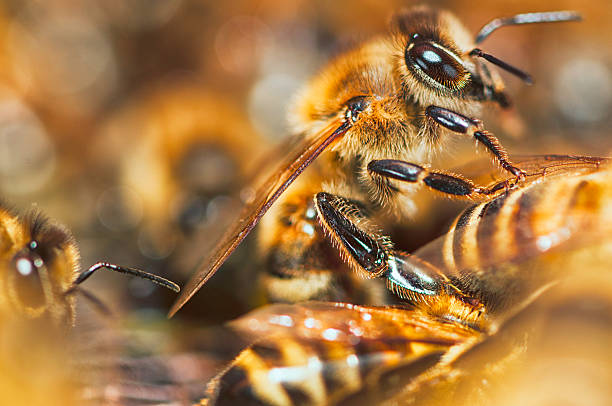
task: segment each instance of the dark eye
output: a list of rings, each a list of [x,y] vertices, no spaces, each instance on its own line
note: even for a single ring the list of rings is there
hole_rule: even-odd
[[[16,295],[20,302],[29,307],[39,307],[44,305],[45,301],[42,283],[40,278],[39,269],[44,266],[43,260],[37,255],[30,252],[16,255],[14,259],[14,286]]]
[[[439,88],[441,86],[446,89],[457,90],[465,86],[469,78],[469,73],[464,67],[460,59],[455,55],[433,43],[429,42],[418,42],[409,44],[406,49],[405,56],[407,66],[417,73],[426,81],[430,84]]]

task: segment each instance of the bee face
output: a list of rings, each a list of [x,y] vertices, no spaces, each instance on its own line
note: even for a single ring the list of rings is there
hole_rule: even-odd
[[[69,232],[61,226],[51,223],[45,218],[37,214],[28,215],[22,218],[5,209],[0,209],[0,231],[2,235],[0,247],[0,267],[2,274],[0,278],[2,313],[9,316],[14,313],[20,317],[35,318],[47,313],[52,317],[67,321],[72,319],[74,299],[63,294],[73,282],[78,265],[78,250]]]
[[[112,357],[113,349],[106,345],[91,345],[86,326],[89,322],[96,326],[93,332],[98,340],[102,335],[113,336],[115,332],[110,325],[99,324],[91,315],[79,318],[80,326],[75,325],[75,291],[80,288],[80,284],[98,269],[104,268],[143,277],[169,287],[169,281],[143,271],[100,262],[79,274],[79,257],[77,244],[67,229],[36,212],[20,215],[0,205],[0,348],[0,390],[4,402],[16,405],[75,405],[89,402],[87,390],[104,387],[116,374],[115,364],[111,368],[112,372],[100,367],[96,356]],[[85,291],[79,291],[100,309],[107,310],[96,297]],[[86,361],[90,367],[86,372],[81,367]],[[173,284],[172,289],[178,291],[178,286]]]
[[[476,45],[466,29],[451,13],[420,7],[396,14],[386,33],[366,41],[347,52],[336,57],[304,90],[297,99],[290,117],[296,133],[308,136],[319,132],[333,120],[344,119],[352,124],[341,139],[333,145],[320,161],[327,162],[339,179],[335,182],[351,189],[348,193],[405,216],[409,216],[412,203],[369,175],[365,167],[371,160],[391,158],[426,164],[442,149],[454,130],[432,117],[428,112],[432,107],[448,110],[473,117],[480,114],[486,102],[493,102],[507,108],[507,97],[504,92],[504,84],[494,70],[472,55]],[[327,189],[333,193],[337,187],[333,186]],[[469,126],[478,124],[474,120]]]
[[[67,340],[67,329],[74,321],[75,297],[64,293],[75,279],[78,262],[78,252],[70,233],[64,228],[51,222],[37,213],[21,216],[0,205],[0,340],[3,349],[0,353],[0,391],[3,395],[3,400],[16,405],[77,404],[77,390],[74,367],[68,365],[74,360],[67,348],[72,348]]]
[[[466,28],[451,13],[420,7],[396,14],[392,20],[388,32],[336,58],[324,72],[311,83],[296,104],[294,121],[298,130],[308,124],[343,112],[350,100],[360,96],[371,96],[369,103],[384,102],[385,108],[381,108],[379,116],[393,115],[407,123],[407,116],[418,114],[427,106],[433,104],[474,114],[478,112],[478,102],[493,100],[492,95],[503,91],[503,83],[496,77],[482,77],[481,72],[484,65],[478,60],[474,60],[469,54],[475,45]],[[398,116],[405,109],[405,117]],[[489,75],[495,74],[487,69]]]

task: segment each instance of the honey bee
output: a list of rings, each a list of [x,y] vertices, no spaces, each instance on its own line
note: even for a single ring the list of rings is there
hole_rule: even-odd
[[[494,181],[486,186],[490,198],[463,211],[446,234],[411,255],[403,254],[383,276],[390,290],[405,301],[401,306],[367,306],[328,302],[306,302],[302,304],[276,304],[253,312],[231,323],[232,328],[254,340],[254,344],[240,353],[233,363],[209,384],[208,397],[201,404],[318,405],[355,404],[456,404],[458,398],[470,404],[486,404],[515,392],[502,385],[509,379],[519,385],[523,366],[536,374],[539,360],[558,359],[569,355],[601,367],[609,375],[611,365],[601,361],[602,354],[609,358],[609,349],[601,345],[611,333],[604,310],[611,308],[609,264],[612,246],[609,236],[612,229],[612,175],[607,158],[560,156],[516,157],[526,174],[522,187],[507,189],[508,178]],[[564,337],[577,321],[595,331],[594,348],[576,353],[575,336]],[[561,399],[556,391],[567,392],[563,386],[567,379],[556,374],[543,397]],[[600,392],[588,395],[594,399],[610,395],[609,387],[586,381]],[[551,337],[559,346],[554,350],[574,352],[549,353],[543,337]],[[556,325],[557,336],[547,335],[546,325]],[[590,305],[589,292],[593,293],[597,306]],[[579,313],[588,314],[591,319],[580,320]],[[555,314],[564,311],[563,321]]]
[[[178,293],[179,287],[169,280],[137,269],[124,267],[104,262],[98,262],[79,274],[79,252],[76,242],[68,230],[37,212],[20,215],[3,204],[0,208],[0,327],[0,390],[2,401],[15,405],[53,405],[83,404],[81,396],[83,385],[79,380],[84,373],[77,365],[77,348],[83,344],[75,330],[75,293],[80,292],[100,308],[102,304],[97,298],[81,287],[82,283],[97,271],[103,268],[144,278]],[[102,335],[102,331],[96,330],[98,337]]]
[[[205,90],[188,80],[169,82],[138,97],[114,117],[107,126],[107,134],[121,136],[127,131],[138,134],[132,147],[123,159],[120,184],[137,195],[142,205],[142,230],[137,237],[140,246],[145,246],[144,252],[154,258],[162,258],[178,250],[177,257],[184,258],[193,250],[182,249],[186,240],[191,241],[199,235],[193,231],[204,229],[206,233],[219,231],[214,227],[223,217],[220,212],[216,219],[206,213],[212,213],[211,206],[220,207],[214,200],[230,200],[232,190],[240,187],[248,174],[248,161],[245,156],[256,157],[258,152],[265,143],[249,125],[243,113],[221,94]],[[182,269],[174,263],[173,269]]]
[[[67,228],[51,221],[37,211],[24,216],[18,215],[4,205],[0,209],[0,230],[2,237],[0,248],[0,261],[2,272],[0,283],[0,310],[2,318],[13,317],[29,319],[45,316],[64,324],[74,324],[75,304],[74,293],[82,290],[79,285],[100,269],[107,269],[144,278],[176,292],[181,289],[175,283],[163,278],[137,269],[120,266],[100,261],[79,274],[79,252],[76,242]]]
[[[387,33],[373,38],[338,56],[317,76],[299,96],[290,116],[296,136],[287,142],[280,162],[254,190],[239,219],[225,233],[211,255],[206,257],[169,312],[175,314],[217,270],[265,214],[270,212],[262,221],[259,243],[267,268],[263,279],[269,301],[294,302],[308,300],[351,300],[366,303],[379,301],[381,297],[354,274],[375,278],[402,267],[405,253],[393,249],[393,244],[374,224],[386,226],[419,214],[420,187],[425,186],[452,198],[484,198],[498,191],[478,187],[461,176],[425,168],[436,153],[444,149],[445,140],[458,135],[471,138],[490,153],[500,168],[513,176],[501,188],[509,188],[524,181],[526,172],[510,160],[505,149],[477,117],[487,102],[508,109],[510,101],[499,75],[484,60],[531,83],[530,75],[475,47],[497,27],[516,24],[579,20],[580,16],[573,12],[530,13],[494,21],[484,27],[474,42],[464,26],[451,13],[423,7],[417,7],[395,14]],[[329,240],[340,252],[342,261],[338,261],[336,252],[329,252]],[[345,266],[357,272],[346,272]]]

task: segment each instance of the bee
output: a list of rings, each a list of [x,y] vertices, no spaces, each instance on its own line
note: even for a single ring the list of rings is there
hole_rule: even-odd
[[[270,301],[293,302],[308,300],[358,300],[365,303],[381,300],[355,274],[375,278],[401,266],[404,253],[394,250],[392,241],[378,230],[378,225],[386,226],[419,215],[420,187],[425,186],[450,197],[466,198],[483,197],[496,192],[476,187],[462,176],[425,169],[435,154],[444,150],[445,139],[460,136],[473,139],[489,153],[502,170],[513,175],[502,188],[509,188],[525,180],[525,171],[510,160],[506,151],[495,136],[486,130],[478,116],[486,103],[508,109],[510,101],[499,75],[484,60],[531,83],[531,76],[476,47],[497,27],[516,24],[579,20],[580,16],[573,12],[530,13],[493,21],[485,26],[474,41],[464,26],[451,13],[426,7],[416,7],[396,14],[385,34],[373,38],[338,56],[318,74],[299,96],[289,117],[296,135],[284,147],[279,165],[262,176],[263,181],[254,188],[240,217],[225,233],[211,255],[206,257],[168,314],[175,314],[217,270],[266,213],[270,212],[262,221],[259,243],[267,273],[263,276],[267,297]],[[396,166],[389,164],[388,159],[394,159],[404,172],[395,173]],[[340,252],[341,262],[336,252],[329,250],[329,240]],[[397,183],[397,178],[413,181]]]
[[[0,283],[0,311],[2,318],[13,317],[28,319],[38,318],[45,316],[63,324],[70,325],[74,323],[75,309],[74,292],[84,292],[79,286],[97,271],[104,268],[114,271],[134,275],[151,281],[176,292],[181,289],[175,283],[163,278],[137,269],[120,266],[105,262],[98,262],[79,274],[79,252],[76,242],[67,228],[51,221],[36,211],[22,217],[2,204],[0,208],[0,232],[2,236],[0,248],[0,261],[2,272]]]
[[[472,404],[491,404],[491,399],[504,399],[506,377],[519,383],[523,364],[537,374],[537,359],[553,359],[569,355],[564,352],[552,354],[546,352],[546,324],[567,326],[579,319],[578,312],[590,314],[591,319],[582,321],[596,331],[603,343],[610,333],[609,314],[602,316],[611,307],[609,265],[612,246],[609,236],[612,229],[612,175],[607,158],[551,156],[516,157],[526,174],[522,187],[507,189],[508,177],[485,185],[490,198],[468,208],[459,215],[447,233],[411,254],[398,255],[394,265],[383,276],[389,290],[405,302],[398,306],[364,306],[345,303],[317,302],[272,305],[253,312],[231,323],[232,328],[255,341],[209,384],[207,397],[201,404],[287,405],[386,404],[455,404],[458,397]],[[604,345],[576,356],[599,365]],[[555,337],[562,351],[574,351],[576,346],[567,342],[578,338],[560,339]],[[561,389],[566,378],[551,383],[547,396],[556,397],[553,387]],[[597,306],[589,305],[588,293],[593,291]],[[558,320],[557,311],[569,314],[562,323]],[[599,393],[609,394],[609,388],[599,385]],[[561,337],[573,328],[554,331]],[[385,161],[381,165],[397,165],[397,161]],[[576,303],[586,303],[573,312]],[[348,220],[340,214],[338,223]],[[610,373],[609,362],[604,369]]]
[[[107,310],[96,297],[81,287],[82,283],[100,269],[107,269],[144,278],[174,291],[179,292],[179,286],[164,278],[137,269],[120,266],[105,262],[99,262],[80,273],[78,247],[69,230],[37,212],[20,215],[3,204],[0,207],[0,324],[0,391],[3,401],[16,405],[51,405],[82,404],[81,392],[84,384],[78,379],[92,371],[91,366],[83,371],[78,366],[78,350],[81,336],[75,329],[75,293],[80,292],[100,309]],[[104,334],[97,329],[96,335],[100,338]]]
[[[222,223],[223,214],[221,201],[232,209],[231,191],[241,186],[248,174],[248,161],[245,156],[256,157],[265,141],[252,129],[243,113],[221,94],[201,89],[198,85],[186,80],[167,83],[138,97],[119,112],[107,125],[109,137],[116,133],[120,136],[127,131],[139,134],[122,163],[120,184],[126,189],[137,195],[142,205],[142,230],[136,238],[146,254],[154,258],[163,258],[178,250],[177,257],[189,257],[192,250],[184,249],[184,245],[199,235],[194,231],[218,232],[216,223]],[[237,200],[232,206],[240,207]],[[217,217],[212,215],[216,207]],[[180,269],[185,267],[173,266]]]

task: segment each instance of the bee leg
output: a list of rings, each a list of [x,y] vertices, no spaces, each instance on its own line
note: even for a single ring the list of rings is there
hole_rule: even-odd
[[[464,293],[445,275],[435,266],[413,255],[401,251],[393,250],[390,240],[375,230],[361,213],[356,205],[346,199],[330,194],[321,192],[315,196],[315,205],[319,220],[334,244],[339,250],[343,258],[357,272],[371,278],[376,277],[385,277],[389,290],[402,298],[410,300],[414,303],[426,303],[430,301],[435,302],[440,295],[451,295],[465,305],[469,312],[476,310],[480,311],[482,305],[479,300]]]
[[[478,299],[465,293],[447,276],[437,267],[413,254],[394,250],[389,257],[389,269],[385,276],[388,289],[396,295],[417,304],[434,304],[444,295],[452,296],[464,305],[468,314],[473,312],[482,313],[485,305]]]
[[[470,180],[459,175],[445,172],[429,170],[418,165],[399,160],[373,160],[368,165],[369,172],[377,175],[406,182],[414,183],[421,182],[430,188],[449,196],[462,198],[475,199],[492,195],[511,186],[505,181],[497,184],[490,188],[482,187],[478,187]]]
[[[265,267],[261,279],[267,301],[289,303],[310,300],[343,301],[353,301],[365,303],[373,303],[386,295],[386,289],[347,271],[337,253],[329,244],[319,224],[313,199],[314,191],[308,187],[287,196],[284,201],[272,208],[269,216],[265,216],[262,222],[262,231],[259,235],[259,241]]]
[[[512,164],[505,149],[494,135],[483,129],[482,121],[464,116],[460,114],[444,108],[435,106],[430,106],[426,108],[425,114],[439,124],[454,132],[462,134],[471,134],[477,142],[481,144],[491,152],[501,167],[515,176],[517,182],[525,179],[526,173],[522,170]]]
[[[319,220],[325,232],[330,238],[334,246],[338,248],[344,261],[356,272],[370,278],[378,277],[387,271],[389,255],[392,247],[389,238],[378,233],[356,204],[344,198],[320,191],[315,197],[315,206]]]

